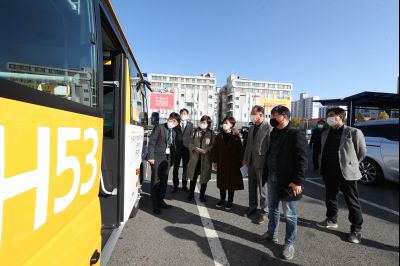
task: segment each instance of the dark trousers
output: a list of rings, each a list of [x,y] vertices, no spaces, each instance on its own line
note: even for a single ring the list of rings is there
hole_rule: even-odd
[[[363,220],[360,204],[358,199],[359,195],[357,185],[357,181],[348,181],[344,179],[341,173],[336,173],[324,176],[324,179],[326,191],[326,199],[325,201],[327,210],[326,215],[329,220],[337,224],[338,210],[337,195],[340,189],[341,193],[342,192],[349,211],[348,218],[351,224],[351,231],[360,232],[362,228]]]
[[[166,160],[162,160],[161,162],[157,162],[153,165],[151,167],[152,172],[151,173],[151,199],[153,207],[153,209],[158,209],[161,202],[164,200],[166,192],[168,179],[168,176],[170,168],[170,163],[168,159]]]
[[[228,202],[231,202],[232,204],[233,200],[235,191],[233,190],[228,190]],[[226,198],[226,190],[224,190],[220,189],[220,194],[221,200],[225,200]]]
[[[189,150],[184,147],[180,147],[182,148],[177,148],[175,155],[173,173],[173,183],[175,187],[179,187],[179,179],[178,175],[181,161],[182,161],[183,170],[182,177],[182,186],[185,187],[187,186],[187,168],[190,156],[189,155]]]
[[[197,180],[197,177],[192,179],[194,180],[192,181],[190,181],[190,193],[194,193]],[[205,192],[207,187],[207,183],[203,184],[201,184],[200,191],[200,195],[205,195]]]
[[[194,193],[198,177],[200,173],[201,169],[201,160],[199,160],[196,166],[195,173],[193,178],[194,179],[190,181],[190,192],[193,193]],[[205,192],[207,187],[207,183],[203,184],[201,184],[200,191],[200,195],[203,196],[205,195]]]
[[[321,152],[321,149],[317,147],[313,147],[313,151],[312,155],[313,165],[315,170],[319,169],[319,156]]]

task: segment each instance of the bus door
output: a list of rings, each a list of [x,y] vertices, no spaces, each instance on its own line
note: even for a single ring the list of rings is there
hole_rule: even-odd
[[[124,54],[121,54],[105,53],[104,60],[103,105],[104,127],[104,132],[102,160],[102,181],[100,193],[100,199],[102,215],[102,232],[103,236],[102,240],[103,246],[114,229],[120,226],[123,198],[123,175],[124,129],[123,125],[124,117],[124,92],[122,88],[124,88]]]

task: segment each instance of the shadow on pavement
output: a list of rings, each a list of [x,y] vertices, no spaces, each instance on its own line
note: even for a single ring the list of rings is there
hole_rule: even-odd
[[[296,265],[296,264],[288,262],[278,259],[272,258],[260,251],[230,240],[224,239],[220,239],[223,244],[227,246],[234,250],[241,250],[233,254],[228,258],[229,265],[238,265],[236,266],[248,265],[250,261],[252,265]],[[182,228],[169,226],[165,228],[165,231],[177,238],[182,239],[193,241],[201,248],[203,253],[210,256],[209,246],[202,245],[207,242],[207,238],[199,235],[189,230]],[[212,260],[214,258],[211,256]]]
[[[223,222],[217,220],[211,219],[212,222],[216,231],[244,239],[250,242],[261,244],[272,252],[274,257],[270,257],[268,254],[239,243],[226,239],[220,239],[222,245],[234,251],[227,254],[230,265],[249,265],[242,259],[244,253],[247,257],[253,260],[260,258],[256,265],[296,265],[280,259],[283,245],[275,244],[259,240],[259,235],[255,233],[248,231],[234,225]],[[141,202],[140,209],[145,212],[158,218],[168,222],[170,224],[190,224],[203,227],[203,225],[196,209],[196,213],[189,212],[177,206],[174,206],[170,209],[162,209],[162,213],[159,215],[153,215],[149,194],[144,194]],[[166,228],[166,231],[179,238],[189,239],[197,242],[198,246],[203,250],[203,253],[212,258],[210,248],[207,243],[207,239],[183,228],[171,226]],[[179,192],[173,195],[173,200],[179,200],[188,203],[186,199],[187,193]],[[210,205],[214,206],[220,200],[209,196],[206,205],[208,209]],[[247,208],[236,204],[235,208],[246,210]],[[146,185],[144,183],[144,191],[148,190]],[[241,252],[233,252],[239,248],[240,248]],[[243,214],[242,210],[236,212]],[[167,200],[172,196],[168,195]],[[194,197],[198,197],[196,193]],[[191,204],[195,204],[194,200]]]
[[[316,230],[319,231],[331,234],[338,236],[341,240],[347,242],[348,235],[349,234],[344,232],[330,229],[324,228],[317,226],[317,222],[315,221],[309,220],[302,218],[298,218],[298,226],[311,228]],[[360,245],[362,245],[373,248],[384,250],[386,251],[399,252],[399,247],[388,245],[372,240],[364,238],[362,238]]]

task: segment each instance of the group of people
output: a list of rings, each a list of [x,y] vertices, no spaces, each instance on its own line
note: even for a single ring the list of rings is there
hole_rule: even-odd
[[[182,190],[188,192],[188,200],[193,201],[197,180],[200,175],[200,201],[206,202],[206,191],[213,167],[217,172],[217,186],[220,191],[220,201],[215,205],[220,208],[232,209],[235,190],[244,190],[243,177],[248,172],[248,181],[249,205],[245,215],[249,217],[258,213],[257,223],[262,224],[268,219],[267,231],[259,238],[278,244],[278,238],[281,204],[286,220],[286,230],[285,243],[282,253],[283,258],[289,260],[293,258],[297,232],[297,217],[296,204],[302,197],[307,165],[307,142],[304,132],[291,126],[289,108],[279,105],[271,109],[271,120],[266,121],[264,107],[255,105],[251,111],[251,120],[253,124],[246,134],[246,144],[244,148],[240,132],[235,128],[236,120],[232,117],[227,117],[223,120],[221,132],[216,135],[211,126],[212,122],[210,117],[204,114],[197,128],[189,120],[189,111],[185,108],[178,113],[171,113],[166,124],[156,125],[150,136],[147,159],[152,168],[151,183],[151,196],[154,214],[161,214],[161,208],[172,208],[164,200],[166,192],[169,170],[173,166],[173,194],[179,190],[179,169],[182,161],[183,170],[182,179]],[[357,165],[366,156],[366,148],[364,136],[360,130],[344,125],[346,112],[340,108],[330,108],[327,115],[327,122],[320,120],[309,144],[313,146],[313,160],[315,169],[320,168],[326,186],[326,218],[317,225],[327,228],[337,228],[338,207],[337,202],[337,195],[340,189],[348,206],[351,228],[348,241],[360,244],[363,219],[358,196],[357,181],[362,177]]]

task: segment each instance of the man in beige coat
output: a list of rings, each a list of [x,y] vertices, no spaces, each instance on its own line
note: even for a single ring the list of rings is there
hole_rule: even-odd
[[[271,126],[265,119],[265,112],[263,107],[257,105],[252,108],[251,115],[251,119],[254,124],[249,130],[248,138],[245,152],[243,160],[243,165],[248,167],[248,172],[249,208],[245,216],[251,216],[257,212],[258,202],[258,195],[259,193],[261,212],[259,218],[257,219],[257,223],[262,224],[265,220],[268,209],[266,180],[263,181],[264,170],[264,166],[269,145],[269,139],[271,130]]]

